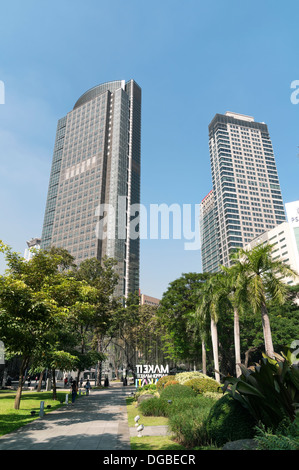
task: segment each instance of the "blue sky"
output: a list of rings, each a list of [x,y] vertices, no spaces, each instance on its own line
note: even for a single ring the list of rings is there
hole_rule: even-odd
[[[298,59],[299,46],[298,31],[299,2],[241,1],[162,0],[147,2],[140,0],[96,0],[33,1],[13,0],[1,5],[0,59],[0,79],[5,85],[5,104],[0,104],[0,238],[23,255],[27,240],[41,234],[57,120],[71,110],[78,97],[88,89],[106,81],[133,78],[142,88],[142,157],[141,202],[147,207],[151,204],[198,204],[212,188],[208,144],[208,126],[215,114],[231,111],[254,116],[256,121],[267,123],[273,144],[284,203],[298,200],[298,144],[299,105],[291,104],[291,81],[299,80]],[[141,240],[141,291],[160,298],[170,282],[185,272],[201,272],[200,251],[185,251],[184,240],[148,240]],[[4,271],[4,261],[0,258],[0,272]]]

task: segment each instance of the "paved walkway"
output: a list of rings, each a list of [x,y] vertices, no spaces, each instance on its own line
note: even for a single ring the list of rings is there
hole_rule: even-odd
[[[51,412],[14,432],[0,438],[0,450],[130,450],[130,431],[127,420],[126,402],[125,398],[130,395],[134,387],[123,387],[120,382],[100,391],[92,390],[88,397],[84,396],[76,401],[75,405],[66,405],[55,411]]]

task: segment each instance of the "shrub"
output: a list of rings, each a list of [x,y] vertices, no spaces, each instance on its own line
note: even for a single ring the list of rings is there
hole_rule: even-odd
[[[220,399],[223,395],[221,393],[217,392],[205,392],[201,395],[204,397],[209,398],[214,398],[212,399],[216,400]]]
[[[174,385],[179,383],[178,381],[174,380],[170,380],[166,382],[165,383],[164,388],[169,386],[170,385]]]
[[[159,379],[156,384],[158,391],[162,390],[165,385],[168,381],[172,381],[175,380],[175,376],[171,375],[167,375],[169,376],[164,376]]]
[[[167,400],[172,399],[176,399],[189,398],[196,397],[196,392],[190,388],[184,386],[180,384],[176,384],[165,388],[160,392],[160,397]]]
[[[299,401],[299,367],[291,363],[290,352],[288,349],[285,356],[281,356],[277,354],[275,359],[271,359],[264,355],[260,363],[248,369],[241,365],[242,374],[239,378],[231,377],[226,377],[224,382],[223,391],[227,390],[235,400],[240,402],[250,412],[257,423],[261,422],[268,428],[275,429],[285,417],[289,417],[290,421],[294,421],[296,414],[295,409],[296,405]]]
[[[257,433],[255,437],[255,440],[257,444],[257,450],[299,450],[299,417],[296,422],[291,423],[284,419],[277,428],[275,433],[270,430],[266,431],[265,426],[261,426],[261,427],[257,429]]]
[[[202,394],[206,392],[217,392],[221,393],[220,384],[215,380],[211,378],[205,377],[201,377],[203,378],[194,378],[189,380],[184,383],[184,385],[190,387],[198,394]]]
[[[168,416],[169,409],[169,405],[167,401],[162,399],[158,397],[154,397],[146,400],[140,403],[138,407],[144,416],[164,416],[164,417]]]
[[[193,372],[187,372],[179,373],[175,375],[175,380],[176,380],[181,384],[185,384],[186,381],[197,378],[204,378],[209,377],[204,374],[196,371],[191,371]]]
[[[181,400],[176,400],[169,406],[169,427],[174,435],[176,440],[187,447],[201,446],[206,444],[208,440],[206,430],[204,423],[211,409],[215,402],[215,400],[210,398],[205,398],[199,395],[194,398],[184,398]]]
[[[147,384],[142,387],[138,388],[135,394],[135,398],[137,398],[142,395],[146,393],[149,394],[155,394],[155,393],[157,390],[157,386],[154,384]]]
[[[142,390],[144,391],[137,392],[134,397],[136,401],[139,397],[145,395],[159,396],[159,393],[157,391],[153,390]]]
[[[220,447],[227,442],[241,439],[254,438],[254,430],[255,422],[250,414],[239,402],[235,400],[229,395],[225,394],[213,405],[205,422],[205,427],[208,440]]]

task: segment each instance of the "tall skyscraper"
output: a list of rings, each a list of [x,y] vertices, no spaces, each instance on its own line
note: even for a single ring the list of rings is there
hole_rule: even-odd
[[[209,142],[213,189],[213,200],[209,209],[213,214],[214,220],[205,225],[211,230],[211,224],[216,226],[216,237],[212,238],[214,248],[218,253],[219,264],[230,266],[230,254],[234,249],[243,247],[254,238],[265,231],[273,228],[286,220],[274,155],[267,125],[263,123],[255,122],[253,117],[230,112],[224,115],[216,114],[209,126]],[[214,266],[209,265],[204,246],[202,253],[202,260],[203,270],[210,272],[218,271]],[[207,239],[206,228],[203,227],[202,239]],[[202,213],[206,209],[204,200],[201,205]]]
[[[131,205],[140,203],[141,124],[141,89],[134,80],[106,82],[87,91],[79,98],[70,112],[58,121],[48,193],[43,226],[41,248],[53,246],[66,248],[75,258],[78,264],[85,259],[94,257],[101,259],[106,256],[117,260],[117,271],[120,279],[116,295],[126,295],[139,290],[139,237],[130,237],[130,220],[136,215],[131,213]],[[114,212],[109,212],[108,207],[112,207]]]
[[[201,246],[202,270],[204,272],[217,272],[219,267],[219,252],[218,247],[217,228],[215,214],[215,207],[213,189],[203,199],[200,205],[200,224]]]

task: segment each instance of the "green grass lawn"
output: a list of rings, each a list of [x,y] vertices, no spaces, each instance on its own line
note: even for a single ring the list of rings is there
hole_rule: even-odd
[[[131,437],[131,449],[134,450],[187,450],[183,446],[175,442],[168,436],[144,436],[140,437]]]
[[[0,390],[0,436],[4,435],[15,430],[24,425],[39,418],[40,402],[44,400],[45,414],[62,406],[60,401],[65,401],[65,395],[70,391],[57,391],[57,401],[52,401],[53,392],[31,392],[27,391],[22,393],[22,396],[19,410],[14,410],[14,403],[16,391]],[[34,410],[36,411],[36,416],[31,416],[30,412]],[[51,405],[51,409],[46,409],[47,405]],[[69,402],[71,398],[69,395]]]

